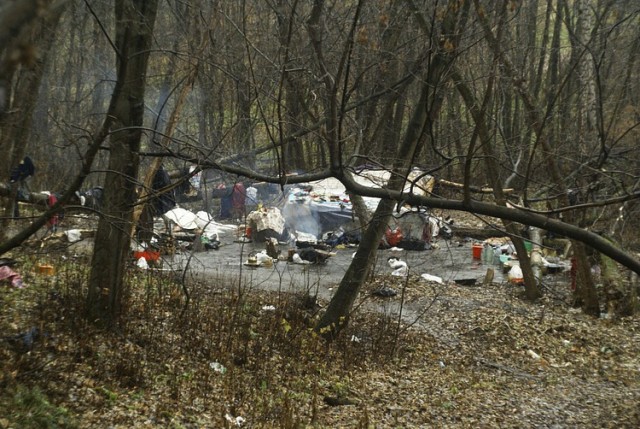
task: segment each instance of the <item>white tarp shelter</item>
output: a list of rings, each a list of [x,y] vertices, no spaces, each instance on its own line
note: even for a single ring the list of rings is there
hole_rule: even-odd
[[[343,184],[334,177],[317,181],[310,182],[311,190],[306,192],[305,185],[291,189],[282,208],[282,212],[289,227],[294,230],[312,234],[318,237],[325,232],[334,231],[343,226],[349,228],[356,228],[355,219],[350,199]],[[432,191],[435,181],[434,177],[424,174],[421,170],[415,169],[409,175],[404,189],[406,193],[412,192],[419,195],[427,195]],[[376,170],[366,169],[352,175],[360,185],[378,188],[383,188],[389,180],[391,172],[387,170]],[[400,217],[404,219],[396,222],[424,225],[426,217],[423,210],[421,213],[410,213]],[[374,211],[379,203],[379,198],[363,197],[365,204],[370,211]],[[414,230],[413,236],[419,237],[423,234],[421,230],[418,235],[417,227],[411,227],[407,230]],[[423,219],[416,220],[421,214]],[[402,215],[407,211],[403,209]]]

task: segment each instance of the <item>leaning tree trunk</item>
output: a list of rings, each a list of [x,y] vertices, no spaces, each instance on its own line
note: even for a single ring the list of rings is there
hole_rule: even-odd
[[[490,84],[483,105],[479,108],[472,92],[458,71],[454,70],[452,74],[457,88],[476,123],[476,132],[480,139],[481,149],[484,155],[485,171],[491,182],[496,205],[507,207],[507,200],[503,191],[499,174],[499,166],[497,162],[497,156],[491,140],[485,118],[485,112],[491,93],[490,89],[492,85]],[[502,220],[503,224],[515,247],[523,274],[525,286],[525,294],[528,300],[533,301],[539,298],[541,294],[536,277],[532,269],[531,262],[516,223],[508,220]],[[470,164],[475,151],[475,142],[472,140],[468,153],[465,171],[465,201],[470,202],[469,184]]]
[[[120,91],[114,92],[112,102],[115,106],[110,148],[109,165],[104,192],[104,211],[100,219],[96,235],[88,295],[88,313],[91,320],[98,320],[107,324],[112,323],[120,312],[122,302],[125,267],[130,247],[130,234],[134,204],[136,200],[136,190],[139,162],[138,155],[141,137],[141,126],[143,122],[144,94],[147,66],[157,8],[157,0],[118,0],[115,5],[116,21],[116,41],[118,73],[118,82],[122,85]]]
[[[166,192],[169,190],[163,189],[164,190],[153,189],[152,185],[155,176],[162,166],[163,161],[163,157],[156,157],[153,160],[144,177],[138,201],[134,210],[131,228],[131,237],[134,237],[135,229],[137,225],[141,226],[143,239],[140,241],[150,240],[153,229],[153,216],[158,214],[153,212],[151,200],[160,196],[162,191]],[[168,147],[176,129],[182,111],[186,103],[188,96],[193,88],[194,83],[197,75],[198,69],[196,65],[189,70],[186,79],[181,88],[172,111],[170,115],[160,142],[160,146],[163,150]],[[142,225],[143,214],[147,215],[147,222],[150,218],[151,225]],[[200,54],[203,50],[204,42],[199,50]]]
[[[502,64],[504,73],[512,79],[516,91],[522,99],[528,115],[528,119],[536,135],[536,142],[541,145],[550,176],[556,191],[560,195],[563,203],[569,206],[568,190],[563,181],[563,177],[557,159],[553,158],[553,153],[547,133],[544,127],[545,122],[541,116],[534,99],[524,82],[519,76],[510,58],[503,52],[498,40],[497,40],[478,0],[473,0],[476,8],[479,20],[490,48]],[[598,317],[600,313],[599,303],[596,288],[590,273],[590,269],[584,243],[572,240],[573,249],[577,264],[577,294],[584,312]]]
[[[412,162],[420,151],[419,143],[423,140],[425,131],[430,128],[442,105],[442,87],[448,79],[446,75],[450,61],[455,57],[455,50],[450,47],[457,45],[456,25],[459,16],[466,17],[466,7],[462,9],[449,3],[442,24],[442,36],[439,41],[439,49],[435,52],[421,87],[421,93],[412,116],[409,122],[403,139],[398,149],[391,175],[386,187],[391,190],[400,190],[404,188]],[[316,331],[322,333],[324,337],[331,338],[338,334],[348,323],[350,312],[361,287],[366,280],[376,255],[380,240],[392,215],[396,202],[388,199],[382,199],[375,211],[371,221],[364,233],[357,252],[327,309],[315,327]],[[350,182],[350,177],[342,174],[340,179],[345,182]]]

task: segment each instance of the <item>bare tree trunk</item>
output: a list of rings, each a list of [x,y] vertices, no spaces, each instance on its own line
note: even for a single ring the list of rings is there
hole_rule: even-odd
[[[491,182],[496,204],[506,207],[507,203],[501,184],[497,159],[485,119],[484,108],[479,108],[471,91],[465,84],[459,73],[454,72],[453,77],[460,93],[476,122],[476,129],[481,141],[481,149],[484,153],[485,171]],[[532,301],[538,299],[541,294],[536,278],[532,269],[529,257],[517,224],[507,220],[503,220],[503,224],[515,247],[523,274],[526,297]],[[466,200],[469,200],[468,168],[465,183]],[[474,150],[472,142],[466,164],[470,164]],[[486,97],[491,95],[489,89]]]
[[[531,256],[530,260],[533,273],[535,279],[539,282],[542,278],[542,269],[543,265],[542,254],[542,249],[541,245],[542,241],[542,229],[535,227],[530,227],[530,237],[532,245]]]
[[[455,31],[460,8],[449,7],[442,23],[442,33],[452,37],[439,40],[439,48],[434,55],[426,76],[421,87],[421,93],[397,153],[390,178],[385,187],[390,190],[403,190],[413,160],[420,151],[419,144],[422,140],[425,132],[433,123],[442,105],[442,86],[447,79],[446,72],[455,50],[443,46],[456,46]],[[396,202],[389,199],[381,199],[365,232],[355,256],[328,307],[314,329],[330,339],[338,334],[348,323],[350,312],[361,287],[365,281],[375,258],[380,240],[392,215]],[[343,174],[340,179],[347,182],[351,179]]]
[[[104,212],[99,222],[95,243],[87,302],[90,320],[98,320],[107,324],[114,322],[121,309],[125,268],[129,252],[133,205],[136,199],[136,189],[139,161],[138,157],[143,119],[144,95],[146,76],[146,71],[157,9],[157,0],[118,0],[115,5],[116,23],[116,46],[118,57],[118,81],[122,86],[113,95],[112,103],[115,107],[113,131],[110,142],[109,172],[107,174],[104,192]]]
[[[1,181],[9,177],[10,170],[17,165],[24,157],[30,135],[31,125],[40,87],[51,46],[55,38],[55,31],[64,9],[60,8],[47,16],[33,23],[33,28],[25,30],[23,37],[15,40],[8,48],[10,52],[19,49],[17,45],[31,46],[32,51],[41,53],[31,58],[32,64],[23,64],[17,72],[15,78],[16,83],[15,89],[8,98],[12,103],[9,107],[9,113],[0,116],[0,146],[4,154],[0,167]],[[5,199],[5,210],[1,236],[6,233],[9,219],[13,217],[16,202],[17,186],[15,186],[10,197]],[[7,238],[0,236],[0,242]]]
[[[504,72],[513,80],[515,88],[522,98],[532,127],[536,133],[537,141],[541,144],[554,188],[561,195],[564,204],[569,205],[568,189],[563,181],[563,177],[556,159],[552,157],[552,152],[544,126],[544,121],[538,110],[534,99],[517,73],[510,59],[501,49],[498,41],[495,37],[487,19],[480,6],[478,0],[473,0],[476,7],[478,17],[483,28],[485,36],[490,47],[503,66]],[[583,309],[586,313],[598,316],[600,311],[595,285],[590,275],[590,268],[583,244],[574,240],[573,245],[578,268],[578,294],[582,302]]]
[[[162,166],[163,158],[157,157],[152,162],[150,167],[147,171],[142,184],[142,189],[139,196],[139,201],[134,210],[133,214],[131,235],[132,237],[136,226],[142,217],[143,213],[147,212],[150,215],[152,228],[154,213],[151,212],[151,201],[154,197],[158,197],[157,189],[152,189],[152,184],[155,176]],[[197,75],[198,69],[196,63],[189,72],[181,88],[161,139],[160,146],[162,148],[169,147],[170,140],[173,136],[188,96],[192,89]],[[199,48],[198,55],[201,56],[208,38],[203,38],[202,42]],[[150,239],[149,235],[151,231],[145,231],[143,241]]]

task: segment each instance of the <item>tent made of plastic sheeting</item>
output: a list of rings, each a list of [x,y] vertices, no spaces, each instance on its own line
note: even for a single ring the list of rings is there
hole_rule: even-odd
[[[282,207],[282,212],[286,220],[286,224],[290,229],[314,235],[318,237],[327,232],[335,231],[341,228],[345,230],[357,229],[356,219],[349,196],[343,184],[335,178],[328,178],[291,188]],[[435,179],[419,170],[413,170],[409,175],[404,191],[420,195],[426,195],[433,190]],[[361,185],[377,188],[385,186],[391,174],[388,170],[365,170],[354,173],[353,178]],[[366,206],[372,213],[376,208],[379,202],[378,198],[363,197]],[[427,221],[425,217],[416,217],[423,222]]]
[[[295,231],[310,234],[318,238],[325,232],[334,231],[340,228],[350,229],[356,228],[351,203],[345,203],[308,201],[301,201],[299,200],[286,202],[283,207],[283,214],[286,220],[287,227]]]
[[[419,169],[415,168],[408,174],[403,191],[404,193],[425,196],[430,194],[433,190],[435,183],[435,178]],[[390,170],[376,169],[361,169],[352,175],[354,180],[361,185],[376,188],[384,188],[388,182],[391,176]]]
[[[179,207],[177,207],[166,212],[163,216],[178,226],[182,229],[187,230],[192,230],[198,228],[198,224],[196,222],[197,217],[195,213]]]
[[[215,222],[210,214],[204,211],[200,211],[196,213],[190,211],[179,207],[178,207],[166,212],[163,216],[172,222],[183,230],[190,231],[198,229],[198,230],[202,231],[202,235],[210,239],[217,239],[219,230],[224,229],[235,229],[235,226],[226,225]]]

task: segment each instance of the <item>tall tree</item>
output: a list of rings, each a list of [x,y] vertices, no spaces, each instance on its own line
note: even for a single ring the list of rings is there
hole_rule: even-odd
[[[88,295],[89,318],[107,323],[113,322],[121,310],[125,267],[129,252],[131,227],[134,204],[136,200],[136,190],[143,119],[146,72],[151,45],[158,4],[157,0],[116,0],[115,5],[116,27],[115,45],[118,74],[117,91],[111,96],[114,107],[114,117],[109,144],[109,170],[105,182],[103,209],[96,234]]]

